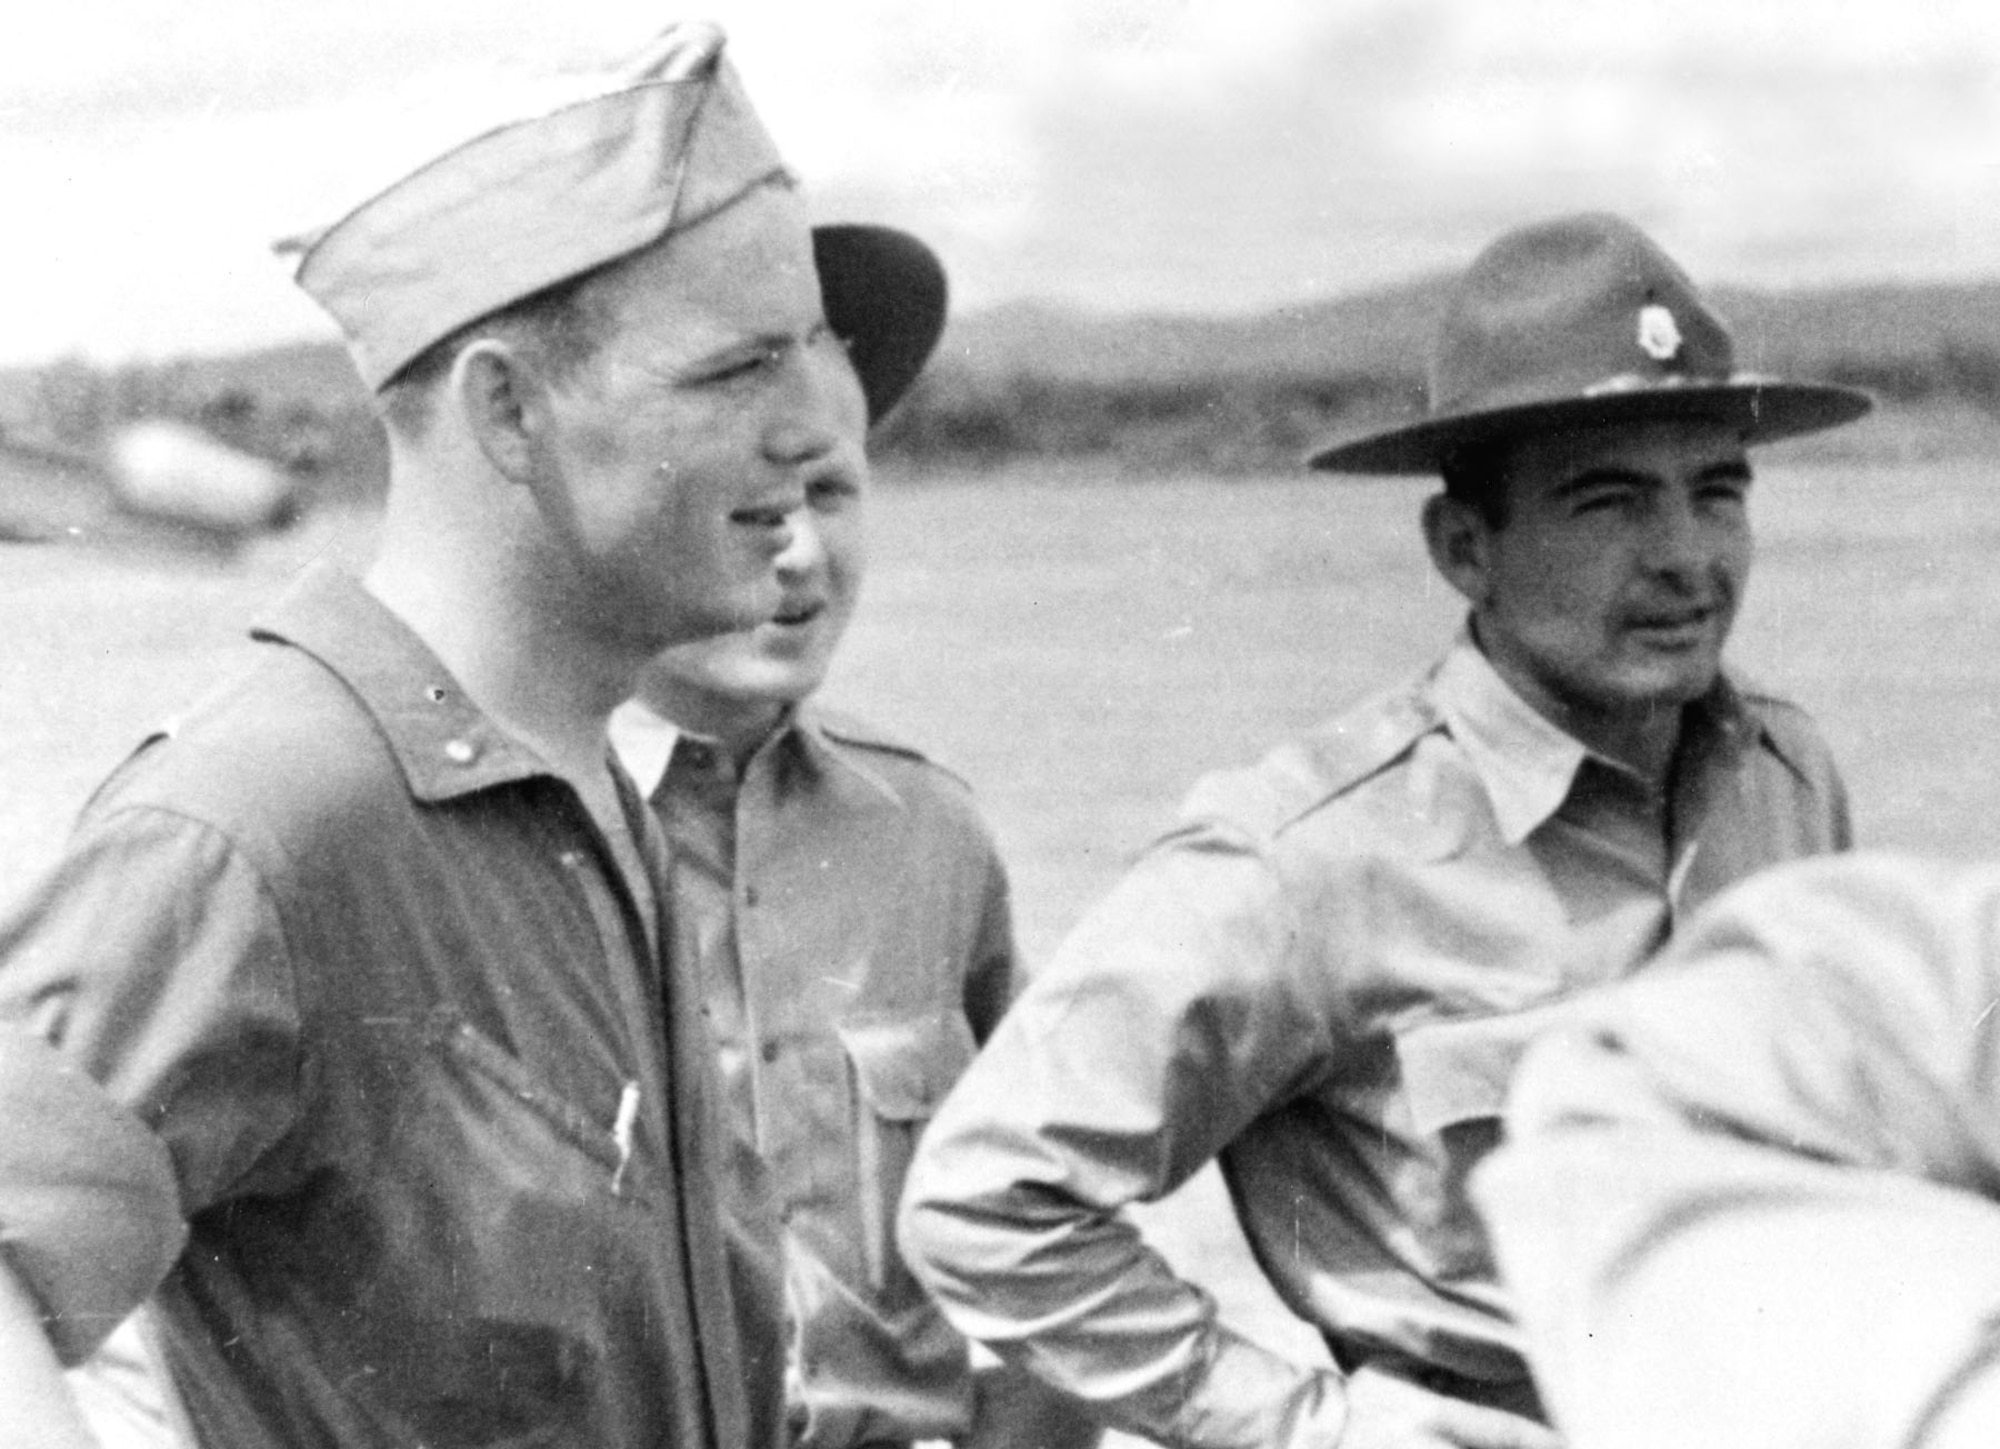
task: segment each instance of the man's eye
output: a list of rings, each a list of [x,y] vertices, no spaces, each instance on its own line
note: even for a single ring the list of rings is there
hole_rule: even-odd
[[[712,383],[719,383],[750,378],[775,366],[780,359],[779,348],[765,348],[754,353],[746,354],[719,367],[708,374],[705,380]]]
[[[1588,492],[1577,495],[1573,505],[1575,511],[1579,513],[1622,511],[1631,505],[1634,495],[1628,491],[1607,489]]]
[[[763,528],[776,528],[784,526],[789,513],[788,509],[776,507],[752,507],[733,510],[729,516],[732,521],[740,525]]]

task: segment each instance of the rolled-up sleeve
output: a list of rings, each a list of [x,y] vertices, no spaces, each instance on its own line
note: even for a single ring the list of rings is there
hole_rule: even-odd
[[[1111,1424],[1172,1444],[1268,1446],[1332,1442],[1345,1415],[1338,1377],[1285,1360],[1218,1325],[1213,1302],[1150,1250],[1118,1210],[1172,1191],[1324,1059],[1331,1029],[1324,1007],[1296,982],[1298,924],[1274,871],[1251,844],[1199,826],[1155,850],[1074,933],[1055,960],[1033,980],[927,1130],[904,1200],[901,1243],[913,1267],[960,1330],[1088,1403]]]
[[[1476,1189],[1532,1347],[1537,1376],[1569,1442],[1578,1449],[1637,1449],[1694,1444],[1762,1449],[2000,1443],[2000,1423],[1967,1423],[1967,1414],[1991,1412],[2000,1347],[2000,871],[1871,856],[1785,867],[1721,899],[1655,969],[1604,997],[1588,1023],[1535,1047],[1516,1079],[1507,1146],[1481,1169]]]

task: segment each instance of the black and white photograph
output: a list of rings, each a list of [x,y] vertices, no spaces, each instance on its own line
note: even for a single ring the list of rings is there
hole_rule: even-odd
[[[1966,0],[1230,0],[723,0],[670,10],[629,0],[34,0],[0,59],[0,1103],[0,1446],[55,1449],[1976,1449],[2000,1442],[2000,9]]]

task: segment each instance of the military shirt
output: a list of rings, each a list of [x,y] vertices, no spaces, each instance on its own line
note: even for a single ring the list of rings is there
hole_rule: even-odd
[[[966,1343],[938,1314],[905,1266],[892,1238],[896,1207],[917,1134],[1007,1007],[1015,969],[1005,872],[964,785],[913,750],[856,721],[809,705],[789,717],[740,768],[717,744],[682,732],[634,702],[614,716],[613,741],[657,810],[672,845],[674,910],[679,940],[700,965],[709,1027],[720,1058],[733,1148],[729,1189],[740,1242],[753,1249],[770,1214],[779,1219],[767,1273],[783,1281],[791,1310],[794,1429],[807,1449],[843,1449],[872,1442],[965,1437],[975,1405]]]
[[[1521,1046],[1578,992],[1626,976],[1664,941],[1678,918],[1727,883],[1767,864],[1848,844],[1846,798],[1825,748],[1801,711],[1725,680],[1687,712],[1671,788],[1665,799],[1554,727],[1509,688],[1466,636],[1436,667],[1241,770],[1199,783],[1177,828],[1150,850],[1037,976],[935,1120],[911,1177],[903,1239],[915,1266],[960,1328],[1096,1404],[1111,1423],[1177,1445],[1329,1444],[1345,1419],[1339,1374],[1287,1361],[1216,1324],[1212,1302],[1145,1247],[1117,1209],[1164,1195],[1217,1155],[1254,1255],[1288,1306],[1326,1335],[1340,1363],[1379,1358],[1452,1377],[1455,1393],[1505,1405],[1532,1399],[1519,1338],[1465,1188],[1467,1172],[1495,1143],[1502,1092]]]
[[[0,1166],[0,1234],[70,1359],[82,1353],[166,1273],[155,1304],[166,1365],[202,1443],[386,1446],[518,1443],[623,1449],[775,1443],[781,1344],[744,1340],[722,1243],[711,1075],[693,992],[663,973],[636,897],[576,792],[479,711],[413,633],[358,586],[325,569],[310,575],[261,630],[251,667],[147,744],[100,789],[55,871],[0,927]],[[123,1219],[130,1242],[46,1212],[51,1184],[90,1221]],[[627,782],[628,812],[640,828],[649,818]],[[110,1143],[126,1166],[104,1173]]]

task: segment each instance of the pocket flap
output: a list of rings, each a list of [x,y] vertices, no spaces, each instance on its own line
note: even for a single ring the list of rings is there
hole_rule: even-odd
[[[1396,1047],[1404,1092],[1416,1130],[1432,1136],[1460,1123],[1501,1117],[1514,1070],[1529,1043],[1552,1024],[1553,1014],[1545,1008],[1490,1017],[1429,1022],[1396,1033]]]
[[[835,1029],[852,1064],[861,1095],[876,1115],[888,1120],[905,1121],[927,1119],[970,1062],[976,1049],[969,1025],[958,1012],[943,1011],[923,1016],[851,1020],[837,1023]]]

